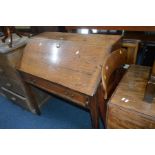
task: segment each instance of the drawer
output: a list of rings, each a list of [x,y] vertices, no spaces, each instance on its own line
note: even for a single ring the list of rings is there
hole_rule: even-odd
[[[3,95],[3,93],[0,88],[0,96],[6,97],[4,93]]]
[[[0,78],[5,76],[5,70],[1,65],[0,68]]]
[[[19,81],[20,76],[19,75],[18,71],[14,68],[8,65],[9,64],[5,64],[1,65],[0,63],[0,75],[4,75],[10,78],[11,79],[18,81]]]
[[[3,86],[6,81],[7,83],[7,77],[3,75],[0,75],[0,86]]]
[[[10,79],[7,79],[7,81],[5,80],[3,84],[3,88],[4,87],[22,96],[25,96],[25,93],[22,87],[25,87],[21,85],[15,81]]]
[[[23,107],[27,109],[29,109],[27,103],[27,99],[24,97],[13,92],[9,90],[4,87],[1,87],[1,91],[2,91],[4,95],[5,93],[5,96],[13,102],[18,104]]]
[[[78,92],[57,84],[55,84],[46,80],[40,78],[27,74],[24,73],[22,74],[24,79],[25,79],[25,81],[29,83],[45,90],[53,94],[66,99],[75,103],[77,103],[77,104],[85,107],[86,106],[89,104],[89,98],[88,96]]]
[[[20,78],[15,78],[17,79],[12,78],[12,77],[11,75],[7,75],[5,68],[2,66],[0,66],[0,86],[6,87],[8,89],[12,91],[14,91],[18,94],[22,95],[26,96],[25,95],[24,91],[22,87],[25,87],[22,85],[22,81],[21,83]]]
[[[124,108],[120,107],[122,106],[113,105],[109,104],[108,106],[107,119],[107,127],[110,128],[121,129],[125,128],[130,129],[148,129],[155,128],[155,118],[151,116],[140,113],[133,110],[134,111]]]

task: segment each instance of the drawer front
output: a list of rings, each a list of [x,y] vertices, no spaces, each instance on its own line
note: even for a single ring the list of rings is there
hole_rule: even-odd
[[[3,86],[4,81],[6,78],[4,74],[4,71],[2,67],[0,65],[0,87]],[[3,92],[0,88],[0,95],[4,96]]]
[[[3,86],[5,82],[7,82],[8,81],[6,76],[4,74],[0,74],[0,86]]]
[[[18,94],[22,95],[26,96],[25,95],[24,91],[22,87],[25,87],[21,84],[23,83],[21,82],[19,77],[16,75],[16,78],[12,78],[12,75],[8,72],[9,68],[7,71],[7,68],[2,67],[4,66],[0,66],[0,86],[7,87],[5,88],[12,90],[10,91],[14,91]],[[15,72],[14,74],[16,74]]]
[[[59,85],[37,77],[35,77],[31,75],[23,73],[23,77],[25,80],[25,81],[29,83],[45,90],[56,95],[71,101],[77,103],[79,105],[86,107],[89,103],[89,97],[86,95],[79,93],[75,91],[73,91],[65,87]]]
[[[4,93],[6,97],[15,103],[16,103],[27,109],[29,109],[27,103],[27,99],[26,98],[15,93],[3,87],[1,87],[1,89],[3,93],[3,95]]]
[[[0,78],[3,77],[5,77],[5,71],[3,67],[1,65],[0,68]]]
[[[150,116],[144,115],[146,114],[139,113],[135,111],[129,110],[116,105],[110,105],[108,106],[107,119],[107,127],[110,128],[123,128],[134,129],[139,128],[137,129],[147,128],[145,129],[155,128],[155,118]]]
[[[25,96],[25,93],[22,87],[22,85],[21,85],[15,81],[10,79],[6,77],[4,78],[2,78],[0,82],[1,83],[0,86],[10,90],[22,96]]]
[[[18,71],[13,67],[8,65],[9,64],[0,64],[0,75],[6,74],[4,75],[8,77],[9,77],[9,78],[14,80],[19,81],[19,77],[20,79]]]

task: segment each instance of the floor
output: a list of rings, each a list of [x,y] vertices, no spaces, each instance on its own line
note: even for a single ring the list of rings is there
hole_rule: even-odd
[[[86,111],[73,105],[66,102],[66,101],[55,98],[50,99],[41,109],[42,114],[41,115],[41,116],[36,115],[21,108],[7,99],[2,96],[0,96],[0,128],[3,129],[87,129],[91,128],[91,122],[89,112]],[[101,127],[102,128],[104,127],[103,126],[100,121]]]

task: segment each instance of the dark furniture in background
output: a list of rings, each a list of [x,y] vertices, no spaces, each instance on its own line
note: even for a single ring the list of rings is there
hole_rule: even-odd
[[[23,26],[17,26],[16,29],[20,32],[25,32],[30,33],[34,35],[36,35],[43,32],[65,32],[65,30],[66,32],[65,27],[61,26],[27,26],[21,27]]]
[[[154,63],[152,67],[151,72],[148,79],[147,85],[145,91],[144,100],[149,103],[151,104],[151,102],[152,104],[155,96],[155,60]]]
[[[139,39],[139,47],[137,52],[137,56],[136,63],[140,65],[148,66],[152,66],[155,58],[155,26],[67,26],[65,27],[68,32],[79,32],[78,29],[87,29],[91,30],[94,29],[98,30],[98,31],[94,33],[112,34],[122,34],[123,38],[132,42],[133,42],[136,40],[138,41]],[[92,33],[92,31],[89,31],[89,33]],[[116,31],[111,31],[114,30]],[[102,31],[103,30],[105,31]]]

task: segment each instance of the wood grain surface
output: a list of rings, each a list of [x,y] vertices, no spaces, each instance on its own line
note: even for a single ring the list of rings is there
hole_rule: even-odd
[[[131,66],[121,81],[113,95],[110,100],[108,104],[108,114],[107,116],[108,128],[155,128],[155,101],[154,99],[152,104],[151,104],[145,101],[144,100],[144,94],[149,76],[150,71],[150,67],[134,65],[131,65]]]
[[[104,46],[108,45],[109,49],[110,50],[112,51],[117,49],[121,47],[121,41],[122,37],[119,35],[111,35],[95,34],[86,34],[70,33],[54,32],[44,32],[40,34],[35,36],[35,37],[40,38],[52,39],[57,40],[65,40],[79,42],[83,42],[84,44],[88,44],[100,46]]]
[[[87,44],[83,41],[79,41],[59,40],[50,39],[39,37],[32,38],[25,48],[22,59],[21,58],[21,63],[18,69],[22,71],[44,79],[61,85],[82,93],[88,95],[93,96],[96,90],[101,78],[101,68],[105,58],[111,51],[112,45],[120,39],[120,35],[117,39],[114,36],[113,42],[109,44],[108,40],[103,37],[103,45]],[[111,35],[111,39],[113,38]]]

